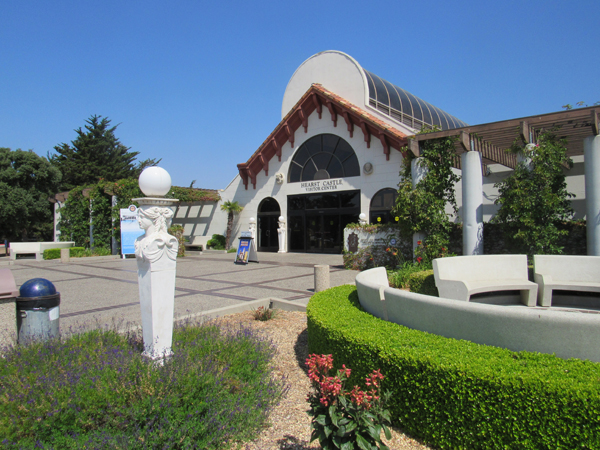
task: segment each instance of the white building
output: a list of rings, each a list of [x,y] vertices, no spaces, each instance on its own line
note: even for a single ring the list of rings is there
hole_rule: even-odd
[[[252,217],[257,221],[257,244],[259,251],[278,251],[278,217],[285,218],[287,233],[284,251],[294,252],[341,253],[343,246],[343,229],[347,223],[357,222],[361,213],[371,222],[392,220],[389,211],[393,204],[406,145],[418,157],[420,140],[458,134],[457,153],[477,155],[476,169],[462,175],[464,180],[469,180],[471,196],[465,197],[469,208],[478,208],[477,217],[462,208],[462,183],[456,186],[461,217],[472,217],[479,222],[489,220],[496,210],[494,203],[497,193],[493,185],[509,174],[515,163],[514,156],[508,156],[503,152],[518,135],[518,125],[526,142],[534,138],[540,130],[556,122],[564,123],[573,146],[572,156],[576,166],[569,172],[568,189],[577,196],[573,205],[579,218],[583,218],[587,208],[600,209],[585,202],[585,181],[583,163],[583,137],[592,136],[588,147],[600,152],[596,111],[590,108],[471,127],[458,119],[364,69],[350,56],[338,51],[324,51],[305,60],[291,77],[283,97],[281,122],[247,161],[238,165],[239,173],[221,193],[222,202],[179,206],[174,222],[184,225],[186,236],[208,236],[225,233],[227,216],[219,207],[225,201],[237,201],[244,209],[235,219],[234,236],[248,229]],[[423,127],[437,126],[441,131],[408,140]],[[599,200],[599,179],[592,188]],[[474,137],[484,138],[480,144]]]

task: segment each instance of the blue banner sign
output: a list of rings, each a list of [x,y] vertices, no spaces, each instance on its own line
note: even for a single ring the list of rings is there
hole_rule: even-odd
[[[120,209],[121,251],[124,259],[127,254],[135,254],[135,240],[140,236],[144,234],[144,230],[140,228],[138,221],[138,213],[137,208],[134,204],[125,209]]]

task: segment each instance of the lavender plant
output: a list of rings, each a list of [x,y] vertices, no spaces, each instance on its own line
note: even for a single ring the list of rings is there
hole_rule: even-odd
[[[112,331],[94,330],[65,339],[31,343],[6,350],[0,365],[0,442],[6,448],[78,449],[83,448],[127,448],[212,449],[227,448],[232,442],[252,438],[286,388],[284,380],[273,377],[268,366],[274,353],[271,344],[257,337],[251,330],[244,328],[225,333],[216,325],[185,324],[174,331],[174,356],[159,368],[141,357],[142,340],[138,334],[122,335]]]

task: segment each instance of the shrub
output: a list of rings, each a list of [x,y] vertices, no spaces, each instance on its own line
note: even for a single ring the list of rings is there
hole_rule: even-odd
[[[260,307],[252,310],[252,314],[255,320],[263,321],[267,321],[272,319],[277,316],[278,311],[274,309],[268,308],[262,306]]]
[[[95,330],[60,340],[38,341],[8,349],[0,362],[0,440],[5,448],[108,449],[184,448],[211,449],[227,447],[230,442],[253,438],[265,422],[267,414],[280,398],[284,385],[282,380],[271,376],[270,365],[274,351],[272,346],[246,327],[225,333],[213,324],[197,325],[190,323],[174,329],[173,356],[161,367],[141,357],[142,339],[138,334],[121,335],[111,331]]]
[[[61,256],[61,251],[60,247],[55,249],[48,249],[43,252],[43,260],[59,259]],[[69,249],[70,257],[79,257],[86,249],[82,247],[71,247]]]
[[[407,289],[410,277],[412,274],[426,270],[432,269],[431,263],[426,263],[406,262],[397,270],[392,271],[388,271],[388,276],[389,282],[391,287]]]
[[[425,270],[419,265],[410,263],[405,265],[406,268],[397,272],[392,272],[388,273],[388,277],[391,287],[407,289],[411,292],[434,296],[439,296],[432,269]]]
[[[600,448],[600,429],[597,425],[600,412],[600,364],[573,359],[565,360],[546,354],[513,351],[440,336],[411,329],[376,318],[362,310],[354,286],[343,286],[314,294],[307,307],[309,353],[332,354],[338,369],[344,364],[352,364],[353,371],[348,382],[355,383],[369,374],[373,367],[378,367],[387,377],[382,387],[393,392],[389,406],[392,416],[392,423],[431,445],[441,448],[495,449],[500,448],[538,449],[545,448]]]
[[[512,253],[525,253],[530,256],[537,254],[555,254],[562,253],[561,239],[568,235],[568,231],[561,226],[564,222],[572,218],[574,213],[569,199],[575,196],[567,191],[566,177],[563,166],[572,166],[572,160],[567,156],[566,139],[557,137],[558,129],[540,133],[537,145],[530,144],[522,148],[516,140],[511,151],[523,153],[525,157],[530,159],[530,163],[520,162],[512,174],[502,181],[495,184],[500,193],[494,204],[501,205],[493,221],[502,225],[505,240]]]
[[[225,250],[225,243],[226,239],[225,236],[217,234],[213,234],[211,239],[207,242],[207,246],[216,250]]]
[[[407,288],[412,292],[428,295],[435,296],[439,296],[434,277],[433,270],[428,270],[424,271],[416,272],[410,274],[408,280],[407,284]]]

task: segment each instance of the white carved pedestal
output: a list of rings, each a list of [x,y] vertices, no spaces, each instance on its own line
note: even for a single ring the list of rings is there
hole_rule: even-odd
[[[142,172],[139,181],[141,190],[150,197],[134,199],[140,205],[138,209],[138,221],[145,234],[137,238],[135,244],[135,252],[138,270],[138,279],[144,347],[143,355],[161,363],[172,354],[172,346],[176,265],[178,246],[177,238],[167,232],[174,214],[173,208],[179,200],[161,198],[170,190],[171,180],[169,175],[163,168],[151,167]]]
[[[146,234],[138,238],[135,243],[135,249],[138,271],[138,278],[144,345],[144,355],[155,360],[170,356],[172,343],[174,307],[174,296],[178,242],[175,237],[166,233],[174,213],[167,203],[175,204],[173,200],[168,199],[146,198],[136,200],[141,204],[138,210],[140,226],[146,230]]]

